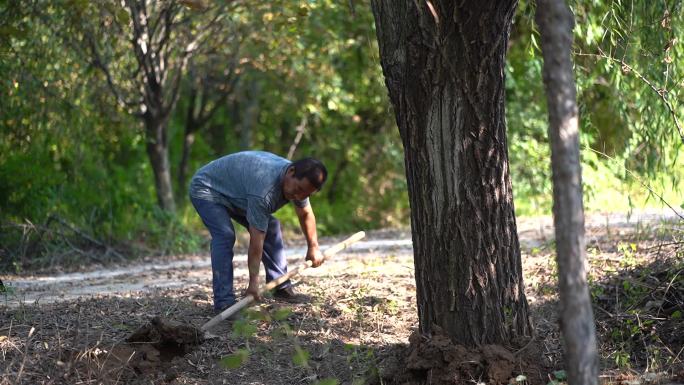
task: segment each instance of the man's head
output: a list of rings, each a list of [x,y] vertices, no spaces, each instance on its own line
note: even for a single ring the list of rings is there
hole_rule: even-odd
[[[308,197],[313,193],[321,189],[327,178],[327,170],[321,162],[312,158],[305,158],[296,161],[291,164],[286,172],[283,182],[283,193],[286,199],[291,200],[302,200]]]

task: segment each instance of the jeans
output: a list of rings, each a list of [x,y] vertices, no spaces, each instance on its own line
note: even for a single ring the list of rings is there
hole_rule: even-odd
[[[236,303],[233,285],[233,247],[235,243],[235,231],[231,219],[248,229],[249,225],[245,217],[231,212],[224,205],[207,200],[191,197],[192,203],[211,235],[211,255],[214,310],[221,310]],[[287,262],[283,250],[283,244],[280,223],[277,219],[271,216],[264,242],[262,259],[265,269],[267,283],[283,275],[287,272]],[[276,287],[280,289],[292,286],[289,280]]]

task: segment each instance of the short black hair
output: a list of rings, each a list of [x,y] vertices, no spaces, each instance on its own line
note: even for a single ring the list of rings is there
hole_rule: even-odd
[[[318,191],[320,191],[327,178],[328,173],[326,167],[319,160],[309,157],[294,161],[291,166],[294,168],[294,177],[298,179],[306,178],[316,189]]]

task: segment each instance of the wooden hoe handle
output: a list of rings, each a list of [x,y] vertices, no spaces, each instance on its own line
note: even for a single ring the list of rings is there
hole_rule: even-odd
[[[201,327],[201,331],[207,331],[222,321],[235,314],[252,303],[254,299],[253,295],[248,295],[210,320]],[[286,281],[295,275],[310,267],[312,262],[307,260],[277,279],[271,281],[259,289],[260,296],[264,293],[273,289],[280,284]],[[326,260],[335,254],[361,239],[365,236],[365,232],[361,231],[334,245],[325,250],[323,254]]]

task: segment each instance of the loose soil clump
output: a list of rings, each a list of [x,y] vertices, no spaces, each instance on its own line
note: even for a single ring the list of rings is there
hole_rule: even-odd
[[[204,336],[201,330],[190,325],[184,324],[179,322],[158,317],[154,317],[151,321],[131,334],[126,341],[129,343],[140,343],[151,344],[162,347],[167,346],[174,346],[174,349],[179,349],[188,352],[195,346],[201,344],[204,340]]]
[[[196,348],[204,341],[203,333],[197,328],[179,322],[158,317],[153,317],[151,321],[134,332],[124,341],[114,346],[108,354],[96,357],[90,364],[104,369],[107,373],[123,372],[136,377],[142,376],[155,377],[160,374],[165,374],[165,380],[170,381],[174,375],[172,371],[168,371],[173,365],[174,358],[185,356]]]
[[[504,384],[515,382],[517,376],[524,375],[527,384],[544,384],[541,373],[547,373],[550,369],[540,367],[540,361],[541,353],[532,341],[514,353],[500,345],[483,345],[479,347],[471,348],[455,344],[450,339],[439,327],[434,326],[434,332],[428,336],[423,335],[416,331],[411,336],[403,357],[393,363],[395,367],[384,367],[380,375],[384,382],[406,385],[428,383],[450,385],[471,383]]]

